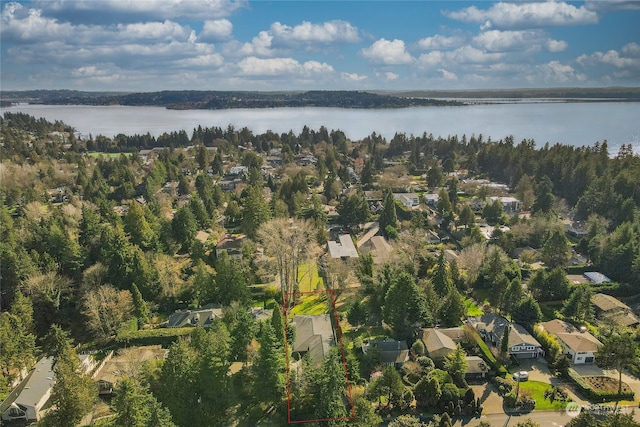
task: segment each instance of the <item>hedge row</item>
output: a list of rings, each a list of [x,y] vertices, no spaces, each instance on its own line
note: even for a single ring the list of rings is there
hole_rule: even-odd
[[[588,399],[599,402],[604,401],[627,400],[634,400],[634,392],[623,392],[619,396],[617,392],[604,392],[593,389],[584,379],[584,378],[573,369],[569,368],[567,371],[568,376],[585,396]]]
[[[507,369],[497,360],[484,341],[480,335],[477,331],[471,330],[471,334],[483,355],[483,357],[496,372],[497,375],[503,377],[507,375],[508,373]]]
[[[115,346],[137,346],[160,345],[165,348],[169,347],[174,342],[180,337],[189,335],[193,332],[194,328],[187,327],[189,328],[163,328],[144,330],[120,332],[114,340]]]

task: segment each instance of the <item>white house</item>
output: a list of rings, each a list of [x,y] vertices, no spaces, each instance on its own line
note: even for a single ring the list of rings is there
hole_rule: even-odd
[[[504,212],[508,213],[515,213],[519,212],[522,208],[522,202],[514,197],[489,197],[489,202],[492,204],[497,200],[502,204]]]
[[[393,195],[395,200],[398,201],[408,208],[411,208],[419,205],[420,201],[418,194],[414,193],[394,193]]]
[[[335,259],[339,258],[345,260],[348,258],[359,258],[358,253],[351,237],[349,234],[340,234],[337,242],[332,240],[328,241],[327,243],[330,256]]]
[[[470,319],[472,324],[480,333],[486,341],[490,342],[495,346],[500,347],[502,338],[506,327],[510,328],[508,339],[508,348],[509,354],[521,359],[541,357],[544,353],[541,344],[521,325],[509,322],[506,318],[496,314],[489,313],[481,316],[477,319]]]
[[[558,319],[554,319],[540,324],[540,327],[556,337],[561,345],[563,353],[570,359],[573,364],[577,364],[594,363],[595,359],[595,354],[602,343],[585,329],[578,329],[568,323]]]
[[[37,363],[34,369],[28,376],[26,380],[17,387],[23,387],[14,402],[2,413],[2,419],[6,421],[21,419],[31,421],[37,421],[41,419],[44,414],[43,408],[51,396],[52,389],[55,382],[55,375],[53,371],[53,358],[42,358]]]

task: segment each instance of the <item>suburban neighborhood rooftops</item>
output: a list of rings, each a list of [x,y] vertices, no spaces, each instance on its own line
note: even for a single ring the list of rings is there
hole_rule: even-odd
[[[222,307],[212,305],[212,306],[196,310],[188,310],[178,311],[170,315],[168,322],[168,327],[173,328],[195,326],[200,325],[206,327],[210,325],[216,318],[222,318]]]

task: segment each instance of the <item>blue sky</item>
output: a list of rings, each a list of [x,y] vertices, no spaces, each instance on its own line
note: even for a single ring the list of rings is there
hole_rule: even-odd
[[[41,0],[10,2],[2,0],[1,23],[1,89],[58,89],[147,91],[189,89],[205,90],[394,89],[462,89],[527,87],[640,85],[640,1],[619,0],[567,2],[563,1],[528,2],[452,1],[316,1],[142,0]]]

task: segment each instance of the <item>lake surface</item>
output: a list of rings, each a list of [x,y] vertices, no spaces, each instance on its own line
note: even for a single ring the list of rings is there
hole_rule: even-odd
[[[513,134],[516,144],[523,139],[534,139],[538,147],[556,142],[577,146],[592,145],[597,141],[608,141],[611,155],[615,155],[621,144],[633,144],[635,153],[640,153],[640,103],[609,102],[605,103],[536,103],[474,105],[449,107],[421,107],[397,109],[366,110],[331,108],[298,108],[207,110],[169,110],[159,107],[29,105],[25,104],[0,109],[0,111],[19,111],[51,121],[60,120],[74,127],[84,136],[101,134],[110,137],[121,133],[128,135],[149,133],[154,136],[183,129],[190,135],[196,126],[225,128],[230,124],[237,128],[247,127],[256,134],[271,130],[280,134],[292,130],[297,135],[305,125],[316,130],[323,126],[330,130],[339,128],[352,140],[362,139],[374,131],[390,140],[397,131],[420,136],[425,132],[438,136],[483,134],[485,142],[489,136],[494,141]]]

